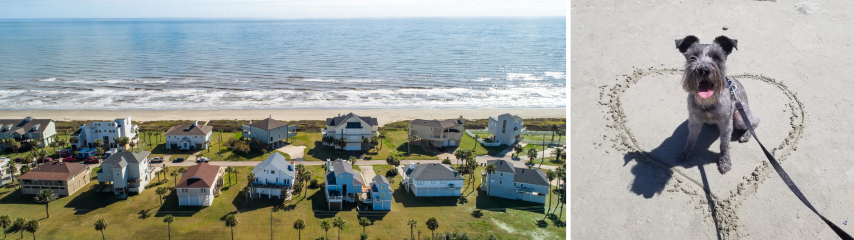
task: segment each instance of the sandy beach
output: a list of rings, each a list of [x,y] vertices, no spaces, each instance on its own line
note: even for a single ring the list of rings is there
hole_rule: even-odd
[[[51,118],[57,120],[108,120],[128,116],[132,116],[133,121],[182,120],[252,120],[263,119],[271,116],[275,119],[284,121],[297,120],[320,120],[351,112],[364,116],[376,117],[380,125],[402,120],[419,119],[453,119],[461,115],[470,119],[482,119],[506,113],[514,114],[524,118],[567,118],[566,108],[480,108],[478,109],[293,109],[271,110],[266,109],[252,110],[137,110],[119,111],[97,110],[34,110],[12,111],[0,111],[0,118],[23,118],[29,116],[36,118]]]
[[[769,164],[756,141],[731,144],[732,171],[721,175],[716,165],[720,150],[717,127],[705,126],[693,158],[687,162],[676,162],[675,158],[684,146],[687,135],[686,92],[679,86],[685,57],[675,48],[674,40],[691,34],[699,37],[701,43],[710,43],[716,36],[725,35],[738,41],[737,49],[727,59],[728,74],[740,80],[748,94],[752,110],[761,120],[757,134],[816,209],[848,233],[854,233],[854,162],[849,160],[854,152],[849,146],[854,140],[854,119],[848,110],[853,106],[849,91],[854,70],[850,66],[854,46],[850,45],[851,33],[841,30],[853,28],[852,6],[843,1],[745,1],[701,2],[672,0],[668,1],[576,1],[571,4],[571,73],[572,109],[571,194],[572,238],[583,239],[838,239],[831,229],[796,198]]]

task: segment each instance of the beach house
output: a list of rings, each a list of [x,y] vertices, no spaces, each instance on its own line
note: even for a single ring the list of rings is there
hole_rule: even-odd
[[[496,117],[490,116],[488,120],[487,131],[494,136],[493,141],[498,141],[502,145],[511,146],[518,141],[517,135],[520,139],[522,133],[525,129],[523,126],[523,121],[521,117],[507,113]]]
[[[70,136],[75,137],[79,140],[72,144],[73,149],[84,148],[95,148],[94,141],[100,139],[102,142],[104,149],[121,147],[119,148],[124,148],[127,146],[118,146],[115,140],[122,137],[126,137],[132,142],[137,142],[137,135],[138,127],[132,123],[130,116],[123,118],[118,118],[111,122],[90,122],[80,126],[78,130]]]
[[[209,146],[207,144],[211,139],[213,126],[202,126],[198,125],[198,121],[194,121],[194,122],[171,127],[165,134],[166,140],[166,149],[179,149],[183,150],[200,149],[205,149]]]
[[[465,119],[461,116],[457,119],[441,120],[432,120],[416,119],[409,122],[409,136],[416,136],[420,139],[428,141],[430,145],[435,147],[450,146],[458,146],[461,140],[464,130]]]
[[[493,164],[496,168],[495,174],[485,173],[485,178],[482,182],[481,189],[485,189],[488,195],[503,198],[520,200],[539,203],[545,203],[547,197],[549,193],[549,183],[545,174],[540,169],[515,168],[511,163],[504,160],[490,160],[486,163]]]
[[[70,196],[90,182],[91,169],[87,166],[82,164],[57,161],[59,162],[50,162],[42,164],[17,178],[20,184],[22,194],[36,194],[42,190],[49,189],[59,196]]]
[[[286,158],[278,152],[275,152],[266,159],[254,167],[252,172],[255,176],[255,180],[250,185],[252,192],[251,197],[258,198],[265,196],[268,198],[276,197],[279,199],[287,199],[291,196],[292,186],[297,176],[293,162],[288,162]]]
[[[418,197],[444,197],[449,196],[458,197],[461,193],[461,189],[465,180],[460,173],[447,164],[431,163],[421,164],[410,163],[402,172],[403,185],[407,192],[411,192]]]
[[[258,139],[267,144],[274,149],[285,145],[286,140],[296,136],[296,125],[289,126],[284,122],[275,120],[270,117],[266,119],[249,124],[244,124],[242,127],[244,138],[254,139]]]
[[[19,141],[34,140],[38,140],[38,147],[42,147],[46,146],[52,142],[52,136],[56,135],[55,121],[51,119],[36,119],[32,117],[27,117],[23,119],[0,119],[0,140],[15,139]]]
[[[344,202],[355,202],[359,198],[361,193],[366,192],[366,189],[363,189],[364,184],[364,180],[361,172],[355,171],[349,161],[338,159],[331,161],[328,158],[326,164],[327,171],[325,175],[325,182],[324,190],[328,205],[329,210],[338,209],[336,210],[341,210]]]
[[[202,162],[196,165],[190,166],[187,170],[183,172],[180,180],[176,186],[176,190],[179,202],[179,206],[210,206],[215,198],[221,190],[223,183],[224,168],[222,167]]]
[[[363,202],[367,204],[371,204],[373,210],[391,210],[391,207],[393,190],[391,190],[391,186],[387,178],[381,175],[376,175],[372,180],[369,193],[367,197]]]
[[[104,192],[113,192],[119,198],[126,198],[130,192],[140,193],[144,190],[146,186],[154,176],[153,168],[151,167],[149,158],[150,152],[146,151],[140,151],[139,153],[127,152],[119,152],[112,155],[101,163],[101,168],[97,173],[97,177],[99,184],[99,191]]]
[[[326,128],[321,129],[321,132],[324,137],[330,136],[337,140],[337,139],[344,138],[347,143],[343,150],[349,150],[357,151],[367,149],[368,145],[364,144],[364,139],[369,139],[374,136],[378,136],[378,128],[379,126],[376,118],[371,118],[370,116],[362,117],[351,112],[349,114],[326,119]]]

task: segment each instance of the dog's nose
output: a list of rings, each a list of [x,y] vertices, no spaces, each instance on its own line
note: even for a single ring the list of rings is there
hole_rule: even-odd
[[[706,76],[707,75],[710,73],[710,69],[707,67],[700,67],[698,71],[700,75]]]

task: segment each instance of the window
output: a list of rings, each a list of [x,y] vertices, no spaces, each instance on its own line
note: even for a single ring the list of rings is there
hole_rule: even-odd
[[[381,193],[381,198],[385,198],[386,197],[386,193]]]
[[[505,133],[506,127],[506,120],[503,121],[502,129],[502,133]]]
[[[504,182],[500,180],[499,182],[499,186],[500,185]]]
[[[503,172],[499,174],[501,175],[499,176],[503,176]]]
[[[350,176],[348,174],[347,178],[350,179]]]
[[[431,184],[435,184],[436,181],[431,181]]]
[[[202,194],[203,193],[206,193],[207,191],[207,189],[203,189],[205,188],[201,189]]]
[[[448,182],[446,181],[440,181],[440,184],[445,184]]]
[[[384,190],[386,190],[387,186],[385,185],[381,185],[381,189]]]
[[[273,170],[271,170],[271,174],[275,174],[275,171]]]
[[[182,191],[182,193],[187,193],[188,192],[186,188],[183,188]]]

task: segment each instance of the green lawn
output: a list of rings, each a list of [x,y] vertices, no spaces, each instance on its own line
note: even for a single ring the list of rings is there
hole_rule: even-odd
[[[540,135],[542,134],[526,134],[522,136],[523,139],[535,141],[544,141],[542,140],[548,141],[552,141],[552,135],[550,134]],[[565,141],[566,140],[566,136],[562,137],[559,135],[554,135],[554,141],[561,141],[561,140]]]
[[[322,137],[321,133],[311,133],[299,132],[295,138],[293,144],[299,146],[306,146],[304,160],[309,161],[324,161],[327,159],[334,159],[338,158],[347,159],[351,156],[362,157],[369,160],[385,160],[390,154],[399,159],[408,160],[434,160],[439,159],[434,155],[426,152],[420,146],[414,145],[411,147],[412,155],[406,156],[407,149],[406,136],[406,131],[390,131],[386,133],[387,138],[383,140],[383,145],[375,147],[366,153],[360,153],[356,154],[342,151],[340,155],[332,146],[324,146],[319,142]]]
[[[274,239],[291,239],[299,233],[291,227],[295,219],[305,219],[307,227],[301,232],[305,239],[311,239],[325,234],[319,226],[321,221],[341,217],[348,223],[341,233],[342,239],[356,239],[362,230],[356,217],[367,217],[373,224],[366,229],[371,239],[400,239],[409,236],[410,230],[406,223],[409,219],[417,220],[416,234],[420,229],[422,237],[429,236],[430,232],[424,224],[427,218],[436,217],[440,223],[439,232],[459,230],[474,236],[481,236],[491,233],[507,238],[530,239],[535,237],[546,239],[565,239],[567,228],[556,226],[551,219],[538,224],[537,220],[544,218],[544,207],[536,204],[492,197],[488,198],[481,192],[474,191],[472,186],[464,187],[463,198],[416,198],[399,186],[399,177],[395,178],[392,211],[387,213],[375,212],[357,212],[352,204],[345,204],[344,211],[326,211],[325,197],[319,188],[307,189],[307,194],[295,195],[292,200],[254,199],[247,205],[243,196],[237,193],[247,184],[245,177],[253,167],[236,167],[242,172],[233,180],[237,182],[233,186],[226,181],[222,194],[215,199],[211,207],[177,207],[177,195],[171,191],[161,206],[154,190],[157,186],[147,189],[141,194],[118,200],[109,193],[96,193],[97,181],[92,182],[71,196],[58,199],[49,205],[51,218],[45,218],[44,205],[34,202],[31,196],[24,196],[11,188],[0,188],[0,214],[7,214],[14,218],[21,217],[40,220],[40,228],[36,234],[38,239],[96,239],[101,234],[92,227],[95,221],[102,218],[107,220],[109,227],[104,233],[107,239],[123,239],[132,236],[139,239],[167,239],[167,229],[161,218],[168,213],[174,215],[175,219],[171,226],[171,239],[229,239],[231,233],[224,223],[224,217],[229,213],[236,213],[240,223],[234,230],[234,239],[268,239],[270,235],[270,212],[274,207],[281,210],[273,214]],[[320,166],[306,166],[312,173],[312,178],[321,180],[324,172]],[[10,237],[18,238],[19,233],[11,227],[8,232]],[[383,171],[388,165],[376,165],[374,170]],[[337,229],[329,232],[329,237],[336,238]],[[172,187],[174,183],[170,176],[170,182],[164,186]],[[31,234],[24,232],[25,238],[29,238]],[[474,185],[480,181],[476,177]]]
[[[495,155],[501,152],[507,148],[502,146],[489,147],[485,147],[481,144],[477,142],[472,138],[464,134],[458,149],[474,149],[475,154],[479,156],[480,155]]]

